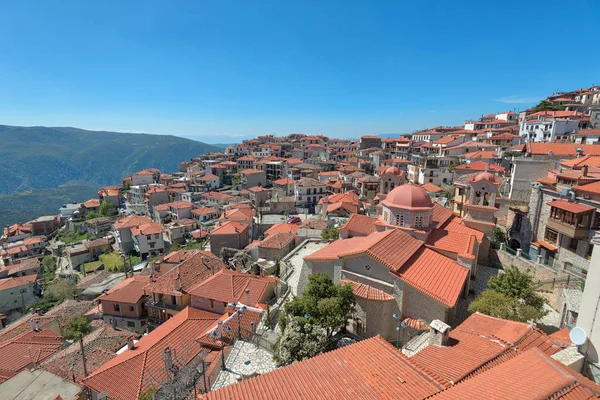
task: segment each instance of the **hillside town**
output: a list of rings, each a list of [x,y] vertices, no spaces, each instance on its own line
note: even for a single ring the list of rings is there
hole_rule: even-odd
[[[264,135],[180,162],[178,171],[160,171],[151,165],[99,190],[97,196],[81,203],[63,205],[56,213],[3,227],[0,255],[0,391],[2,398],[95,399],[272,399],[276,398],[335,399],[452,399],[475,398],[567,399],[600,398],[600,314],[600,235],[600,85],[552,94],[532,109],[484,114],[459,126],[439,126],[397,135],[365,135],[355,140],[303,134]],[[511,295],[500,286],[521,285],[519,294]]]

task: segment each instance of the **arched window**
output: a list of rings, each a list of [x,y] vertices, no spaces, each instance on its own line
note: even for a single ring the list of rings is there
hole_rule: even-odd
[[[394,189],[395,185],[393,182],[391,183],[390,184],[390,191]]]

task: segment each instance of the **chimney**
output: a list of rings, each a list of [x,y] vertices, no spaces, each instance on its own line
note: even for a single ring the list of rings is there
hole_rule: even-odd
[[[180,275],[177,275],[174,279],[174,290],[179,291],[181,291],[182,287],[181,284]]]
[[[583,165],[582,170],[582,175],[583,177],[587,177],[588,175],[588,165]]]
[[[128,350],[132,350],[135,349],[134,338],[135,337],[134,335],[130,335],[127,339],[127,344]]]
[[[448,344],[449,334],[450,330],[450,326],[440,320],[435,319],[430,324],[429,345],[444,346]]]
[[[249,303],[249,299],[250,291],[251,290],[247,289],[245,291],[245,303],[248,307],[250,305]]]
[[[163,351],[163,360],[165,365],[165,369],[168,371],[171,371],[173,364],[172,365],[172,360],[171,351],[169,347],[166,347]]]

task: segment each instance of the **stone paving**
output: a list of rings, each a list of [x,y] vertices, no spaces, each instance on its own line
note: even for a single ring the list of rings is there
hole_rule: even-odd
[[[499,269],[482,265],[478,265],[477,276],[476,280],[470,282],[470,289],[474,290],[475,294],[471,294],[466,298],[460,298],[456,307],[456,312],[453,326],[454,325],[458,325],[464,321],[470,314],[468,311],[468,304],[472,301],[482,292],[486,289],[487,283],[490,277],[497,275],[499,273]]]
[[[232,350],[225,362],[226,370],[219,373],[212,386],[212,390],[227,386],[253,376],[266,373],[276,369],[276,365],[274,361],[271,353],[247,341],[239,340],[234,345]]]

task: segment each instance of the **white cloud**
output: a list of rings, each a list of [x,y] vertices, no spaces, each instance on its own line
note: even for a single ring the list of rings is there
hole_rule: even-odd
[[[511,95],[513,96],[508,96],[497,99],[495,99],[495,101],[508,104],[534,103],[536,103],[539,101],[539,97],[531,96]]]

